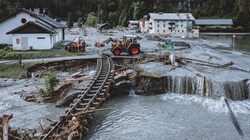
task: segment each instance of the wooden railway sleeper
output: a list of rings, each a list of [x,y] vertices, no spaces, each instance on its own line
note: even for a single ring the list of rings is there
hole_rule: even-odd
[[[92,97],[96,94],[87,93],[86,96],[88,97]]]

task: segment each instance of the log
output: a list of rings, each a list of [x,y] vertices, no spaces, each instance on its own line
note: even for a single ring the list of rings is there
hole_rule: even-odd
[[[77,81],[82,81],[95,80],[92,78],[78,78],[76,79],[72,79],[60,80],[60,82],[70,82],[68,83],[72,82]]]
[[[14,116],[12,114],[10,115],[3,115],[2,119],[4,127],[3,125],[3,140],[8,140],[9,138],[9,124],[8,124],[10,119]]]

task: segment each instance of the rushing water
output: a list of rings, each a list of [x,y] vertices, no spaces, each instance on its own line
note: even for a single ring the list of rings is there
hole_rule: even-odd
[[[233,45],[235,49],[237,51],[241,51],[250,52],[250,35],[237,35],[235,39],[235,41],[232,36],[233,35],[200,35],[200,38],[220,43],[225,43],[230,45],[231,46],[231,50],[233,50]]]
[[[220,139],[232,140],[241,139],[230,119],[225,106],[223,99],[214,100],[202,98],[195,95],[163,94],[165,95],[151,96],[139,96],[132,94],[129,95],[120,95],[113,98],[107,103],[104,106],[104,108],[113,108],[111,111],[99,112],[95,114],[93,127],[90,130],[87,139],[92,140],[167,140],[177,140],[188,139],[192,140],[211,139],[211,140]],[[242,102],[230,102],[234,111],[237,110],[235,113],[239,123],[246,137],[250,137],[250,101],[247,100]]]

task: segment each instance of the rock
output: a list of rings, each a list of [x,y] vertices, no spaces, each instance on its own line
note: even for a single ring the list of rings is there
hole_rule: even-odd
[[[78,95],[82,94],[79,92],[75,92],[71,93],[67,93],[69,94],[62,99],[57,102],[56,107],[66,107],[70,105],[73,101],[74,99],[78,97]]]
[[[1,82],[0,83],[0,87],[7,87],[11,86],[16,82],[12,79],[8,79],[4,78],[0,80]]]

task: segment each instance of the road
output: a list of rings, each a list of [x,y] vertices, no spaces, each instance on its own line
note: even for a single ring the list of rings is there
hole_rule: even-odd
[[[33,62],[40,62],[57,61],[71,60],[86,59],[96,59],[100,57],[98,54],[94,54],[92,55],[76,56],[59,57],[51,58],[47,58],[31,59],[22,59],[23,64],[24,63]],[[119,59],[126,59],[141,58],[141,55],[132,56],[126,55],[122,55],[120,56],[111,56],[112,58]],[[0,60],[0,64],[7,64],[16,63],[20,60]]]

